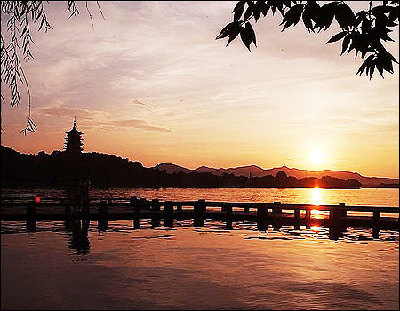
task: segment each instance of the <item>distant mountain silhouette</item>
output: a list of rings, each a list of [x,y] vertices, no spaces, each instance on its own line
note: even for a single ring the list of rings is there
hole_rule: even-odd
[[[255,165],[249,165],[236,168],[230,168],[225,170],[226,172],[232,173],[236,176],[244,176],[248,177],[251,171],[253,177],[261,177],[269,175],[277,176],[275,175],[280,171],[284,171],[288,175],[299,179],[309,177],[321,178],[325,176],[342,179],[355,179],[362,183],[363,187],[371,187],[380,186],[381,183],[386,184],[394,184],[399,183],[399,179],[376,177],[369,177],[363,176],[357,172],[343,171],[334,171],[330,170],[316,171],[302,170],[285,166],[268,169],[265,170]],[[221,174],[224,170],[225,169],[210,169],[210,172],[217,175]]]
[[[191,170],[180,166],[172,163],[160,163],[153,167],[155,170],[166,172],[167,174],[180,173],[180,172],[187,173],[191,172]]]
[[[249,165],[247,166],[242,166],[234,168],[230,168],[226,169],[222,168],[217,169],[204,166],[198,167],[200,168],[195,169],[196,172],[209,172],[216,175],[221,176],[224,174],[234,174],[235,176],[239,176],[250,177],[248,176],[257,177],[262,177],[270,174],[265,174],[265,170],[256,165]]]
[[[165,187],[206,187],[210,188],[223,187],[291,188],[302,187],[338,188],[358,188],[363,185],[358,179],[377,182],[373,186],[382,187],[398,187],[398,179],[364,177],[357,173],[348,172],[316,171],[305,171],[283,167],[265,170],[255,165],[224,169],[215,169],[202,166],[195,170],[191,170],[172,163],[163,163],[151,168],[146,168],[139,162],[133,162],[117,156],[94,152],[77,154],[73,156],[63,151],[53,151],[50,155],[42,151],[35,155],[22,154],[8,147],[1,146],[1,179],[2,187],[37,187],[41,186],[54,188],[69,186],[75,179],[89,178],[94,187],[150,187],[154,188]],[[356,176],[356,178],[336,178],[333,174],[343,174],[340,176],[351,177]],[[299,176],[308,176],[303,178],[295,177],[295,173]],[[309,176],[316,173],[320,177]]]
[[[278,167],[270,169],[263,169],[256,165],[249,165],[233,168],[218,168],[218,169],[205,166],[201,166],[192,171],[199,173],[211,173],[214,175],[221,176],[225,174],[234,174],[235,176],[252,177],[263,177],[269,175],[275,176],[280,171],[284,171],[286,175],[299,179],[312,177],[316,178],[331,177],[345,180],[352,179],[356,179],[365,187],[381,187],[394,186],[399,184],[399,179],[380,177],[370,177],[364,176],[356,172],[344,171],[334,171],[330,170],[316,171],[302,170],[285,166]],[[191,170],[175,164],[169,163],[163,163],[164,170],[174,172],[184,171],[185,172],[190,172]],[[180,169],[174,170],[172,169],[175,167]]]

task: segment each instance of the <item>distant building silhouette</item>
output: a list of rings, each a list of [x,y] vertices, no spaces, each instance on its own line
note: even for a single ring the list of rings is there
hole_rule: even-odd
[[[67,153],[73,155],[80,154],[83,150],[83,140],[82,136],[83,132],[79,132],[76,127],[76,119],[75,117],[73,128],[68,132],[66,132],[67,135],[65,141],[64,148]]]

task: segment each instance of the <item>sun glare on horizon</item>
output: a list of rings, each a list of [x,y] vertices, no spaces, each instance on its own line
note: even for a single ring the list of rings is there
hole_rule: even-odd
[[[313,164],[322,164],[324,162],[325,156],[324,158],[324,154],[321,150],[317,149],[315,149],[311,151],[308,156],[309,161]]]

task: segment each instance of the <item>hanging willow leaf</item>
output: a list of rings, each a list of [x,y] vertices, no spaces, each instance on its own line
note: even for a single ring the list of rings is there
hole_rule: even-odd
[[[1,33],[1,82],[11,91],[4,97],[3,84],[1,90],[1,102],[8,99],[11,107],[19,106],[21,101],[20,89],[22,85],[27,90],[29,99],[27,104],[29,109],[27,126],[20,132],[25,134],[36,131],[37,127],[35,123],[30,117],[30,94],[28,80],[23,71],[23,64],[20,59],[27,60],[34,58],[31,48],[31,44],[34,43],[31,30],[33,29],[33,25],[37,26],[37,31],[42,31],[46,32],[52,28],[47,18],[45,11],[45,1],[1,1],[2,23],[5,29]],[[75,1],[67,1],[67,9],[72,16],[77,15],[79,12]],[[88,1],[84,2],[90,18],[92,15],[88,8]],[[104,20],[99,2],[96,1],[100,13]]]

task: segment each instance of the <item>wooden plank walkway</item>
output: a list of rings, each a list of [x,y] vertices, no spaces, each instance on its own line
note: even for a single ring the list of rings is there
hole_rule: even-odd
[[[192,219],[194,226],[203,226],[206,219],[225,221],[227,229],[231,229],[234,221],[245,221],[256,222],[259,230],[263,231],[268,229],[268,224],[278,229],[282,226],[292,226],[296,229],[300,229],[300,226],[309,226],[329,227],[331,237],[335,238],[348,227],[361,227],[372,228],[373,237],[378,238],[380,229],[399,230],[399,207],[348,206],[343,203],[337,205],[285,204],[279,202],[269,203],[219,202],[201,200],[193,201],[161,201],[154,199],[150,201],[145,198],[130,197],[96,198],[91,198],[84,209],[79,210],[68,198],[8,197],[1,197],[1,221],[26,221],[28,230],[36,231],[36,221],[79,219],[85,219],[98,221],[99,229],[104,230],[108,228],[108,221],[119,220],[133,220],[133,228],[140,228],[140,219],[150,219],[156,227],[162,219],[165,227],[173,227],[173,220],[185,220]],[[316,216],[314,210],[319,211]]]

